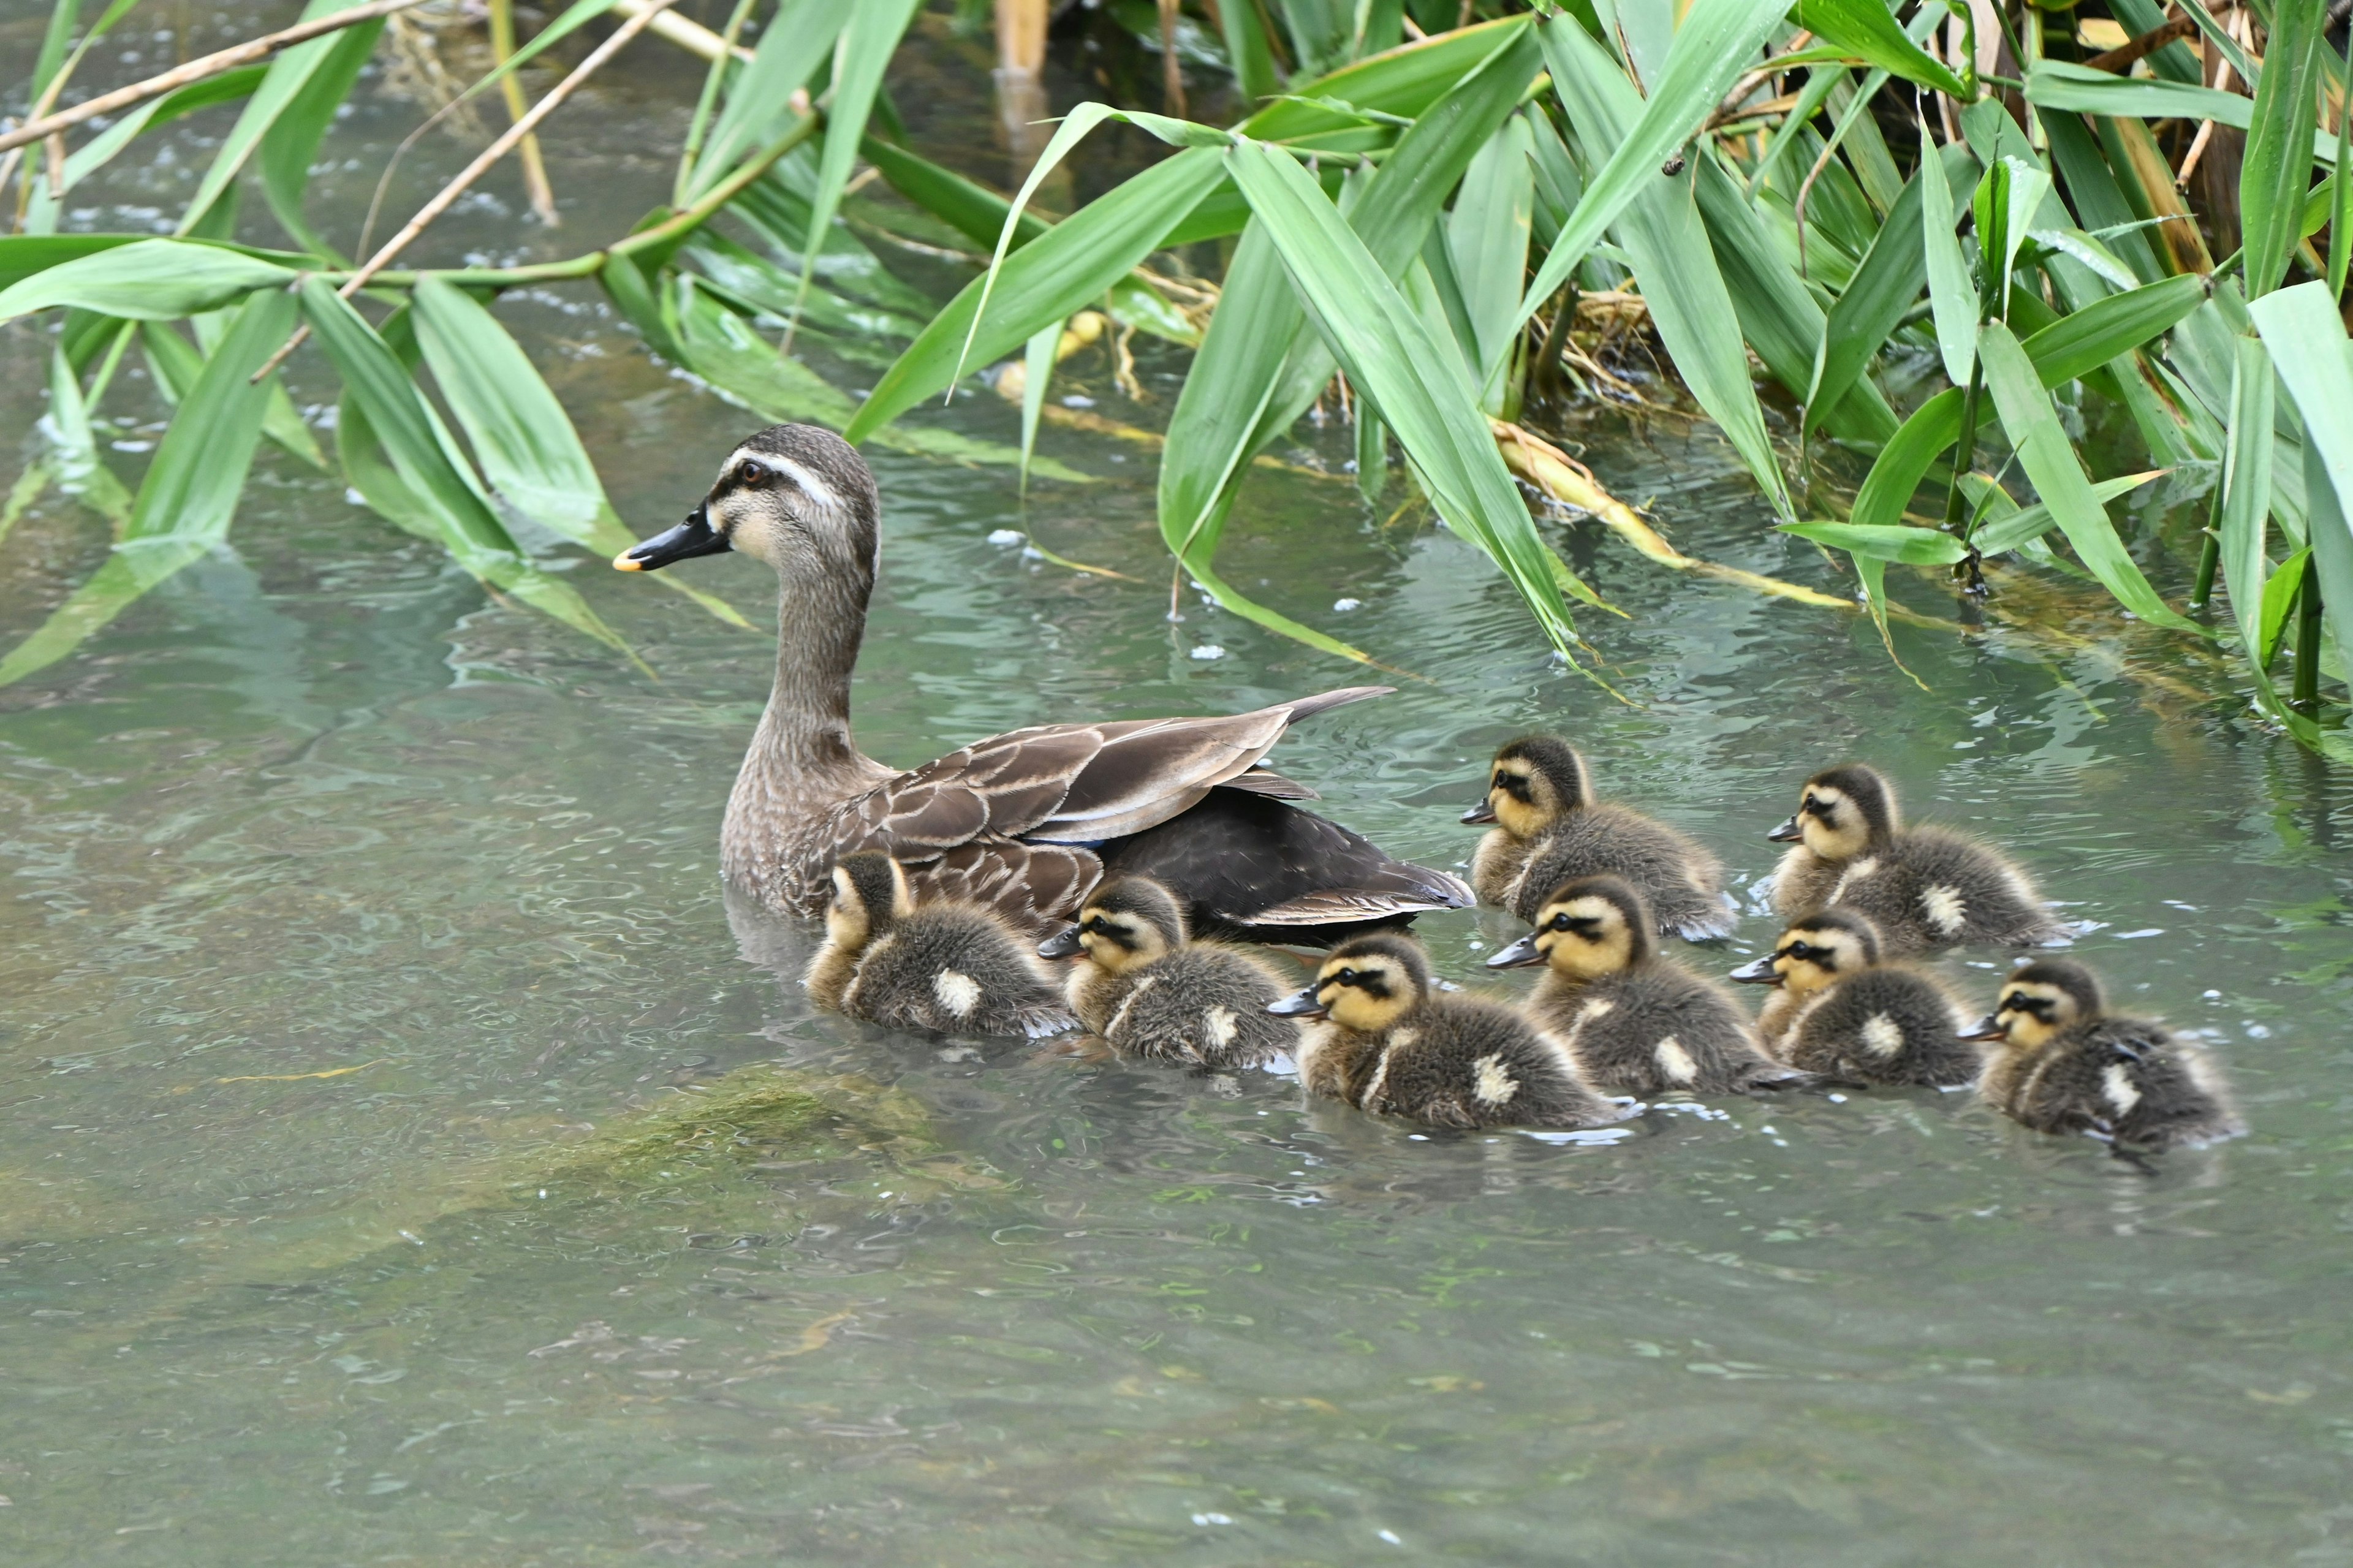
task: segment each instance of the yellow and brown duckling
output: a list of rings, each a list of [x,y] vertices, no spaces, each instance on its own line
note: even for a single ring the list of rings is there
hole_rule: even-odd
[[[1774,875],[1771,898],[1778,912],[1793,917],[1836,904],[1856,909],[1873,920],[1891,954],[1961,945],[1998,943],[2021,945],[2059,942],[2067,938],[2025,873],[2000,854],[1975,841],[1936,827],[1904,827],[1894,793],[1881,773],[1862,764],[1844,764],[1816,774],[1806,783],[1798,812],[1767,836],[1773,842],[1794,842]]]
[[[1499,750],[1491,764],[1486,795],[1461,818],[1466,824],[1493,823],[1474,855],[1471,882],[1482,900],[1532,921],[1547,891],[1576,877],[1612,873],[1630,882],[1647,900],[1661,933],[1698,941],[1727,935],[1737,922],[1736,908],[1724,891],[1722,867],[1715,857],[1685,834],[1624,806],[1595,800],[1584,758],[1575,748],[1556,737],[1538,735],[1514,741]]]
[[[1457,1129],[1510,1126],[1567,1128],[1593,1126],[1621,1120],[1626,1111],[1587,1088],[1562,1047],[1510,1007],[1495,1001],[1437,992],[1420,944],[1399,933],[1383,931],[1356,936],[1333,948],[1308,985],[1268,1009],[1280,1016],[1317,1020],[1305,1033],[1298,1058],[1303,1082],[1313,1092],[1336,1098],[1368,1112],[1403,1117],[1431,1126]]]
[[[2126,1150],[2204,1145],[2247,1131],[2219,1069],[2205,1052],[2176,1038],[2158,1022],[2109,1016],[2099,983],[2087,968],[2070,960],[2033,961],[2014,971],[2003,984],[1996,1011],[1979,1022],[1967,1037],[1994,1042],[1978,1088],[1984,1100],[2039,1132],[2086,1132]]]
[[[1960,1037],[1967,1018],[1961,1005],[1939,982],[1921,971],[1883,962],[1881,936],[1872,921],[1852,910],[1835,908],[1801,917],[1781,934],[1772,950],[1730,974],[1734,981],[1773,985],[1757,1025],[1767,1049],[1789,1066],[1834,1079],[1868,1084],[1941,1086],[1974,1083],[1983,1063],[1978,1050]]]
[[[1259,956],[1217,942],[1190,941],[1183,905],[1166,886],[1149,878],[1125,876],[1091,891],[1074,924],[1039,943],[1040,956],[1055,959],[1084,954],[1067,980],[1066,999],[1080,1021],[1123,1053],[1206,1068],[1256,1067],[1298,1046],[1298,1026],[1266,1011],[1288,989],[1279,973]]]
[[[1726,991],[1656,952],[1651,914],[1639,891],[1618,876],[1594,876],[1569,880],[1552,889],[1536,911],[1535,931],[1488,959],[1488,966],[1498,969],[1544,964],[1548,970],[1527,1006],[1535,1024],[1562,1041],[1586,1081],[1605,1091],[1647,1097],[1679,1090],[1698,1094],[1754,1091],[1801,1083],[1805,1077],[1766,1057],[1744,1012]]]
[[[844,857],[832,870],[834,894],[826,914],[827,935],[807,972],[805,986],[818,1005],[878,1024],[945,1033],[1041,1037],[1074,1026],[1050,973],[1000,914],[976,904],[951,899],[915,903],[903,867],[882,851],[864,851]]]

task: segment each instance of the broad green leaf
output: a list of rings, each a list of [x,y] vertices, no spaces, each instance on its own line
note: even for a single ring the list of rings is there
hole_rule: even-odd
[[[1805,399],[1808,409],[1835,406],[1864,375],[1873,359],[1894,331],[1926,282],[1921,208],[1923,175],[1915,173],[1867,251],[1847,288],[1831,307],[1811,387]]]
[[[128,110],[100,133],[70,153],[65,166],[65,186],[69,191],[109,163],[139,136],[197,109],[246,97],[260,84],[269,68],[257,65],[222,73]]]
[[[55,477],[55,468],[50,459],[43,458],[32,460],[10,487],[5,500],[0,500],[0,540],[4,540],[25,513],[47,489]]]
[[[993,245],[1012,205],[1005,198],[964,176],[871,135],[861,143],[861,154],[879,171],[884,181],[913,203],[946,222],[977,244]],[[1010,247],[1016,249],[1048,231],[1050,225],[1032,213],[1021,214]]]
[[[221,312],[195,319],[206,346],[200,351],[167,323],[151,321],[142,324],[142,338],[154,384],[165,401],[175,405],[190,393],[201,374],[206,355],[215,348],[227,325]],[[322,472],[326,467],[325,457],[286,392],[281,379],[274,372],[269,380],[263,422],[263,435],[296,458]]]
[[[1780,523],[1779,531],[1878,561],[1924,565],[1950,564],[1964,559],[1968,548],[1955,536],[1936,530],[1903,525],[1878,525],[1830,521]]]
[[[614,512],[586,451],[558,400],[522,350],[491,313],[463,290],[428,273],[411,292],[418,344],[491,488],[512,508],[545,529],[607,558],[631,547],[638,538]],[[696,591],[687,595],[715,617],[739,626],[748,626],[740,615],[716,597]]]
[[[636,656],[571,586],[532,564],[499,521],[478,479],[451,458],[455,444],[396,355],[366,321],[322,279],[306,278],[300,289],[303,315],[343,380],[348,396],[364,416],[406,491],[436,526],[442,544],[461,568],[546,615],[635,659]]]
[[[2063,181],[2073,207],[2087,229],[2105,233],[2110,248],[2128,265],[2139,283],[2154,282],[2165,275],[2151,247],[2151,241],[2094,135],[2078,114],[2046,110],[2040,119],[2049,140],[2053,162]]]
[[[20,234],[0,237],[0,299],[22,280],[73,261],[142,242],[137,237],[126,235],[54,234],[48,235]]]
[[[0,321],[49,307],[78,307],[121,319],[172,321],[229,305],[258,289],[284,285],[294,279],[292,271],[219,246],[159,237],[87,253],[26,277],[0,291]]]
[[[2135,349],[2152,343],[2196,309],[2205,297],[2204,279],[2195,275],[2182,275],[2106,297],[2031,334],[2022,342],[2045,386],[2054,387],[2081,377]]]
[[[2178,117],[2194,122],[2203,119],[2242,131],[2253,127],[2255,101],[2241,94],[2151,78],[2121,78],[2073,64],[2046,59],[2034,62],[2026,76],[2026,98],[2038,108],[2066,110],[2102,116],[2155,121]],[[2334,166],[2336,134],[2311,123],[2314,158]]]
[[[2262,77],[2254,90],[2253,118],[2244,147],[2238,187],[2242,221],[2242,278],[2250,300],[2271,291],[2284,275],[2296,244],[2312,157],[2311,138],[2325,25],[2323,6],[2309,0],[2275,0]]]
[[[1356,487],[1366,503],[1377,503],[1386,489],[1388,479],[1387,431],[1376,411],[1359,398],[1356,412],[1355,436]]]
[[[2275,377],[2261,339],[2242,336],[2237,340],[2221,482],[2222,497],[2219,522],[2219,563],[2243,646],[2252,662],[2268,664],[2263,618],[2266,560],[2263,541],[2272,501]]]
[[[807,228],[807,263],[802,268],[799,294],[786,325],[787,344],[814,276],[816,257],[825,248],[881,78],[920,0],[859,0],[840,34],[826,118],[826,131]]]
[[[1651,178],[1623,205],[1611,229],[1630,254],[1649,313],[1682,379],[1747,466],[1778,514],[1787,520],[1793,511],[1750,375],[1738,316],[1716,263],[1695,201],[1693,173],[1687,166],[1671,176],[1652,170]],[[1546,33],[1554,84],[1585,145],[1620,146],[1636,132],[1645,110],[1631,82],[1582,27],[1573,24],[1565,34]],[[1845,395],[1843,389],[1821,401],[1825,408],[1837,406]],[[1578,212],[1596,199],[1588,191]]]
[[[2325,282],[2314,281],[2274,291],[2246,304],[2282,384],[2285,386],[2305,427],[2305,483],[2308,534],[2320,580],[2324,611],[2340,648],[2353,648],[2353,537],[2347,534],[2348,499],[2353,497],[2353,351]]]
[[[337,34],[327,34],[284,49],[270,61],[265,76],[218,148],[194,197],[189,202],[174,233],[186,236],[203,220],[236,177],[277,118],[293,101],[341,41]],[[307,22],[343,8],[342,0],[310,0],[299,18]]]
[[[1385,270],[1305,171],[1284,153],[1246,142],[1226,154],[1229,165],[1266,230],[1311,316],[1359,392],[1369,398],[1404,447],[1441,519],[1495,559],[1564,658],[1570,658],[1574,633],[1546,549],[1502,458],[1459,355],[1435,341],[1385,274]]]
[[[1244,134],[1261,141],[1312,143],[1325,132],[1355,131],[1361,122],[1356,117],[1317,107],[1310,100],[1327,97],[1368,110],[1416,119],[1443,101],[1466,74],[1531,28],[1532,18],[1516,16],[1439,33],[1292,88],[1295,96],[1267,104],[1236,128]]]
[[[42,426],[51,444],[58,488],[110,521],[119,534],[130,517],[132,498],[105,463],[98,448],[79,379],[69,356],[61,346],[52,350],[50,363],[50,400]]]
[[[1256,4],[1244,4],[1219,7],[1218,17],[1236,85],[1246,102],[1256,102],[1281,93],[1283,85]]]
[[[270,123],[261,139],[259,155],[264,194],[274,217],[295,241],[325,259],[340,262],[340,256],[309,224],[303,206],[311,162],[327,130],[335,121],[375,48],[385,24],[377,21],[358,25],[322,41],[331,46]],[[273,73],[286,61],[283,56],[269,68]]]
[[[113,554],[98,574],[0,663],[0,685],[7,684],[60,659],[143,594],[221,542],[231,522],[260,433],[268,390],[250,378],[295,326],[294,301],[283,292],[269,292],[250,299],[198,377],[158,447]]]
[[[744,153],[773,140],[790,107],[791,97],[828,56],[855,7],[853,0],[780,0],[750,61],[735,78],[724,105],[707,136],[688,188],[691,197],[699,197],[718,184]]]
[[[1968,542],[1983,554],[1991,555],[2015,550],[2056,526],[2047,506],[2041,503],[2008,511],[2005,515],[1979,522]],[[2096,482],[2092,488],[2093,495],[2103,505],[2161,478],[2165,470],[2152,470]]]
[[[1520,333],[1515,315],[1520,288],[1525,275],[1533,200],[1533,139],[1525,120],[1514,114],[1478,153],[1466,172],[1445,228],[1447,251],[1470,318],[1483,407],[1491,414],[1501,413],[1504,376]]]
[[[1979,248],[1981,311],[1989,320],[2008,321],[2013,274],[2020,251],[2028,240],[2031,219],[2053,187],[2050,176],[2039,168],[2005,153],[1989,163],[1976,190],[1973,203]]]
[[[1862,483],[1851,513],[1852,523],[1883,527],[1897,523],[1937,456],[1954,447],[1958,440],[1964,398],[1961,389],[1949,387],[1921,405],[1883,448]]]
[[[1984,325],[1979,341],[1984,379],[2021,466],[2081,561],[2127,609],[2153,623],[2187,630],[2200,628],[2164,604],[2127,552],[2099,501],[2031,360],[2007,326],[1996,321]]]
[[[1883,0],[1799,0],[1789,11],[1790,21],[1829,43],[1907,81],[1965,100],[1969,95],[1960,79],[1945,65],[1928,54],[1896,22]]]
[[[857,442],[951,384],[961,363],[987,364],[1007,354],[1049,320],[1059,319],[1092,302],[1155,248],[1174,216],[1188,210],[1222,175],[1218,153],[1205,147],[1181,151],[1095,199],[1009,257],[993,276],[975,279],[950,302],[881,378],[844,434]],[[991,295],[985,318],[976,313],[984,290]]]
[[[1539,310],[1623,211],[1659,174],[1663,164],[1690,141],[1781,21],[1782,8],[1775,0],[1694,0],[1677,26],[1670,52],[1630,132],[1614,146],[1560,233],[1523,300],[1518,320],[1523,323]],[[1563,14],[1540,24],[1539,33],[1557,84],[1567,47],[1592,40],[1574,17]]]
[[[2310,565],[2311,551],[2308,547],[2294,552],[2264,583],[2261,592],[2256,634],[2251,644],[2251,658],[2261,671],[2269,669],[2285,639],[2288,621],[2298,605],[2305,575]]]
[[[1925,269],[1940,353],[1947,379],[1957,385],[1967,385],[1974,375],[1978,324],[1982,313],[1977,289],[1971,281],[1956,231],[1957,220],[1942,158],[1923,158],[1918,181],[1921,190]],[[1922,147],[1933,145],[1922,122]],[[1862,0],[1876,10],[1876,0]]]

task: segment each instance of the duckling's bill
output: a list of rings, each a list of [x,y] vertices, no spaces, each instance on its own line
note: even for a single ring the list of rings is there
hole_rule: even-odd
[[[1794,814],[1766,835],[1767,840],[1770,842],[1791,842],[1802,839],[1803,834],[1799,815]]]
[[[1320,1019],[1326,1016],[1327,1009],[1320,998],[1320,982],[1308,984],[1298,991],[1267,1005],[1266,1012],[1280,1016]]]
[[[706,508],[699,505],[682,522],[617,554],[613,561],[615,569],[627,572],[652,572],[686,559],[731,551],[732,546],[727,537],[712,527]]]
[[[1531,932],[1495,952],[1485,961],[1485,967],[1496,970],[1532,966],[1546,963],[1546,956],[1536,945],[1535,933]]]
[[[1071,924],[1040,941],[1037,945],[1039,956],[1051,960],[1064,959],[1079,955],[1084,949],[1081,939],[1082,927],[1077,924]]]
[[[1736,983],[1757,984],[1778,986],[1784,983],[1784,977],[1776,966],[1778,952],[1769,951],[1750,963],[1729,972],[1727,978]]]
[[[1999,1013],[1989,1013],[1959,1034],[1957,1037],[1966,1041],[1993,1041],[2005,1039],[2007,1036],[2007,1026]]]

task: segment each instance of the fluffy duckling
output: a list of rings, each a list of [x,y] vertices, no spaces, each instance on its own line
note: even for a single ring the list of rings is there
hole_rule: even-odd
[[[889,854],[877,850],[847,855],[833,868],[834,895],[826,913],[827,936],[804,977],[807,989],[818,1005],[877,1024],[948,1033],[1041,1037],[1071,1028],[1074,1021],[1060,1004],[1051,977],[1002,918],[974,903],[944,900],[916,906],[903,868]]]
[[[1625,806],[1595,801],[1582,755],[1564,740],[1541,734],[1512,742],[1496,752],[1483,800],[1462,816],[1464,823],[1497,825],[1482,839],[1473,858],[1472,882],[1482,900],[1531,921],[1548,890],[1573,878],[1607,873],[1620,876],[1639,889],[1649,903],[1662,933],[1698,941],[1727,935],[1737,922],[1736,908],[1724,891],[1722,868],[1716,858],[1688,836]]]
[[[1606,1091],[1648,1097],[1679,1089],[1697,1093],[1748,1092],[1800,1082],[1804,1078],[1762,1054],[1746,1016],[1727,993],[1655,952],[1652,917],[1640,892],[1620,877],[1595,876],[1570,880],[1552,889],[1536,913],[1535,931],[1489,958],[1487,966],[1497,969],[1543,964],[1549,970],[1527,1005],[1532,1019],[1562,1040],[1585,1079]]]
[[[1311,1091],[1337,1098],[1368,1112],[1398,1116],[1440,1128],[1472,1129],[1496,1126],[1585,1127],[1621,1120],[1624,1110],[1589,1090],[1557,1042],[1531,1026],[1517,1012],[1494,1001],[1438,993],[1420,944],[1398,933],[1381,931],[1357,936],[1334,948],[1309,985],[1268,1007],[1276,1016],[1324,1021],[1307,1031],[1298,1057],[1303,1081]]]
[[[1772,842],[1795,842],[1775,873],[1771,894],[1776,910],[1790,918],[1838,903],[1861,910],[1879,927],[1885,950],[1896,953],[1965,944],[2000,943],[2021,945],[2055,942],[2065,937],[2025,873],[1999,853],[1972,840],[1935,827],[1903,828],[1894,795],[1882,774],[1865,765],[1847,764],[1823,771],[1806,782],[1799,811],[1767,836]]]
[[[1996,1011],[1978,1023],[1967,1038],[1995,1041],[1980,1082],[1981,1098],[2031,1130],[2054,1133],[2085,1131],[2119,1146],[2152,1149],[2204,1144],[2242,1134],[2246,1130],[2218,1068],[2205,1052],[2176,1039],[2158,1023],[2108,1015],[2100,985],[2088,969],[2069,960],[2043,960],[2024,964],[2005,980]]]
[[[1975,1082],[1982,1063],[1978,1050],[1959,1038],[1967,1016],[1946,988],[1927,974],[1905,966],[1883,964],[1880,932],[1868,919],[1851,910],[1833,908],[1799,919],[1779,936],[1773,950],[1730,973],[1731,980],[1775,986],[1757,1022],[1768,1050],[1791,1067],[1835,1079],[1869,1084],[1956,1085]]]
[[[1217,1069],[1258,1066],[1298,1045],[1297,1026],[1265,1011],[1286,992],[1282,976],[1260,957],[1219,943],[1190,941],[1183,907],[1167,887],[1150,878],[1130,876],[1111,881],[1089,893],[1076,923],[1039,943],[1040,956],[1055,959],[1083,953],[1086,960],[1069,975],[1065,996],[1079,1020],[1114,1047],[1131,1055]]]

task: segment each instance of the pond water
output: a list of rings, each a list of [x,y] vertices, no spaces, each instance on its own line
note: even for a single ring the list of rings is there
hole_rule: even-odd
[[[2142,1172],[1929,1091],[1666,1106],[1599,1146],[1504,1135],[1430,1137],[1321,1105],[1267,1073],[1226,1084],[999,1043],[944,1045],[815,1015],[789,978],[807,933],[730,911],[714,878],[719,811],[769,681],[768,643],[586,560],[573,578],[661,679],[480,591],[296,463],[264,455],[234,540],[0,705],[0,1557],[13,1563],[797,1562],[1358,1562],[1388,1553],[1497,1563],[2353,1563],[2352,946],[2345,933],[2353,784],[2235,716],[2228,671],[2050,586],[2010,576],[1980,635],[1898,626],[1907,680],[1859,618],[1662,573],[1584,524],[1558,526],[1561,545],[1628,617],[1579,616],[1624,703],[1550,661],[1504,584],[1463,543],[1325,479],[1260,475],[1223,559],[1233,581],[1412,671],[1395,696],[1306,724],[1276,754],[1339,817],[1408,856],[1459,865],[1473,840],[1456,821],[1494,743],[1535,728],[1574,735],[1607,787],[1697,833],[1750,883],[1808,771],[1854,755],[1887,767],[1915,811],[2010,844],[2093,932],[2079,946],[2126,1004],[2201,1032],[2239,1085],[2253,1135]],[[1102,481],[1018,493],[1008,474],[878,455],[888,531],[856,710],[867,749],[904,763],[1028,721],[1240,709],[1362,675],[1186,597],[1172,626],[1145,450],[1049,431],[1047,449]],[[649,533],[690,505],[749,419],[645,358],[586,289],[501,306],[554,371],[627,517]],[[1780,540],[1711,435],[1596,415],[1572,427],[1599,475],[1700,556],[1844,592],[1818,554]],[[570,226],[535,253],[613,230],[655,200],[693,72],[653,52],[550,147]],[[11,536],[0,627],[13,643],[103,555],[103,524],[51,498]],[[93,204],[170,205],[221,127],[198,120]],[[1468,980],[1513,924],[1491,911],[1423,921],[1441,973]],[[411,111],[379,97],[337,133],[356,202]],[[43,335],[0,336],[0,429],[39,416]],[[1065,382],[1124,420],[1164,418],[1176,361],[1145,362],[1154,405],[1129,405],[1091,356]],[[732,556],[684,568],[759,620],[774,613],[763,568]],[[987,541],[1007,527],[1143,582],[1082,576]],[[458,215],[438,257],[515,244],[490,210]],[[1694,962],[1729,969],[1773,933],[1756,915]],[[1011,414],[980,396],[946,417],[1005,440]],[[1348,437],[1302,427],[1302,453],[1336,466]],[[1957,613],[1925,576],[1900,588],[1926,615]],[[10,58],[41,14],[8,0]],[[1997,973],[1985,957],[1951,973],[1982,997]]]

